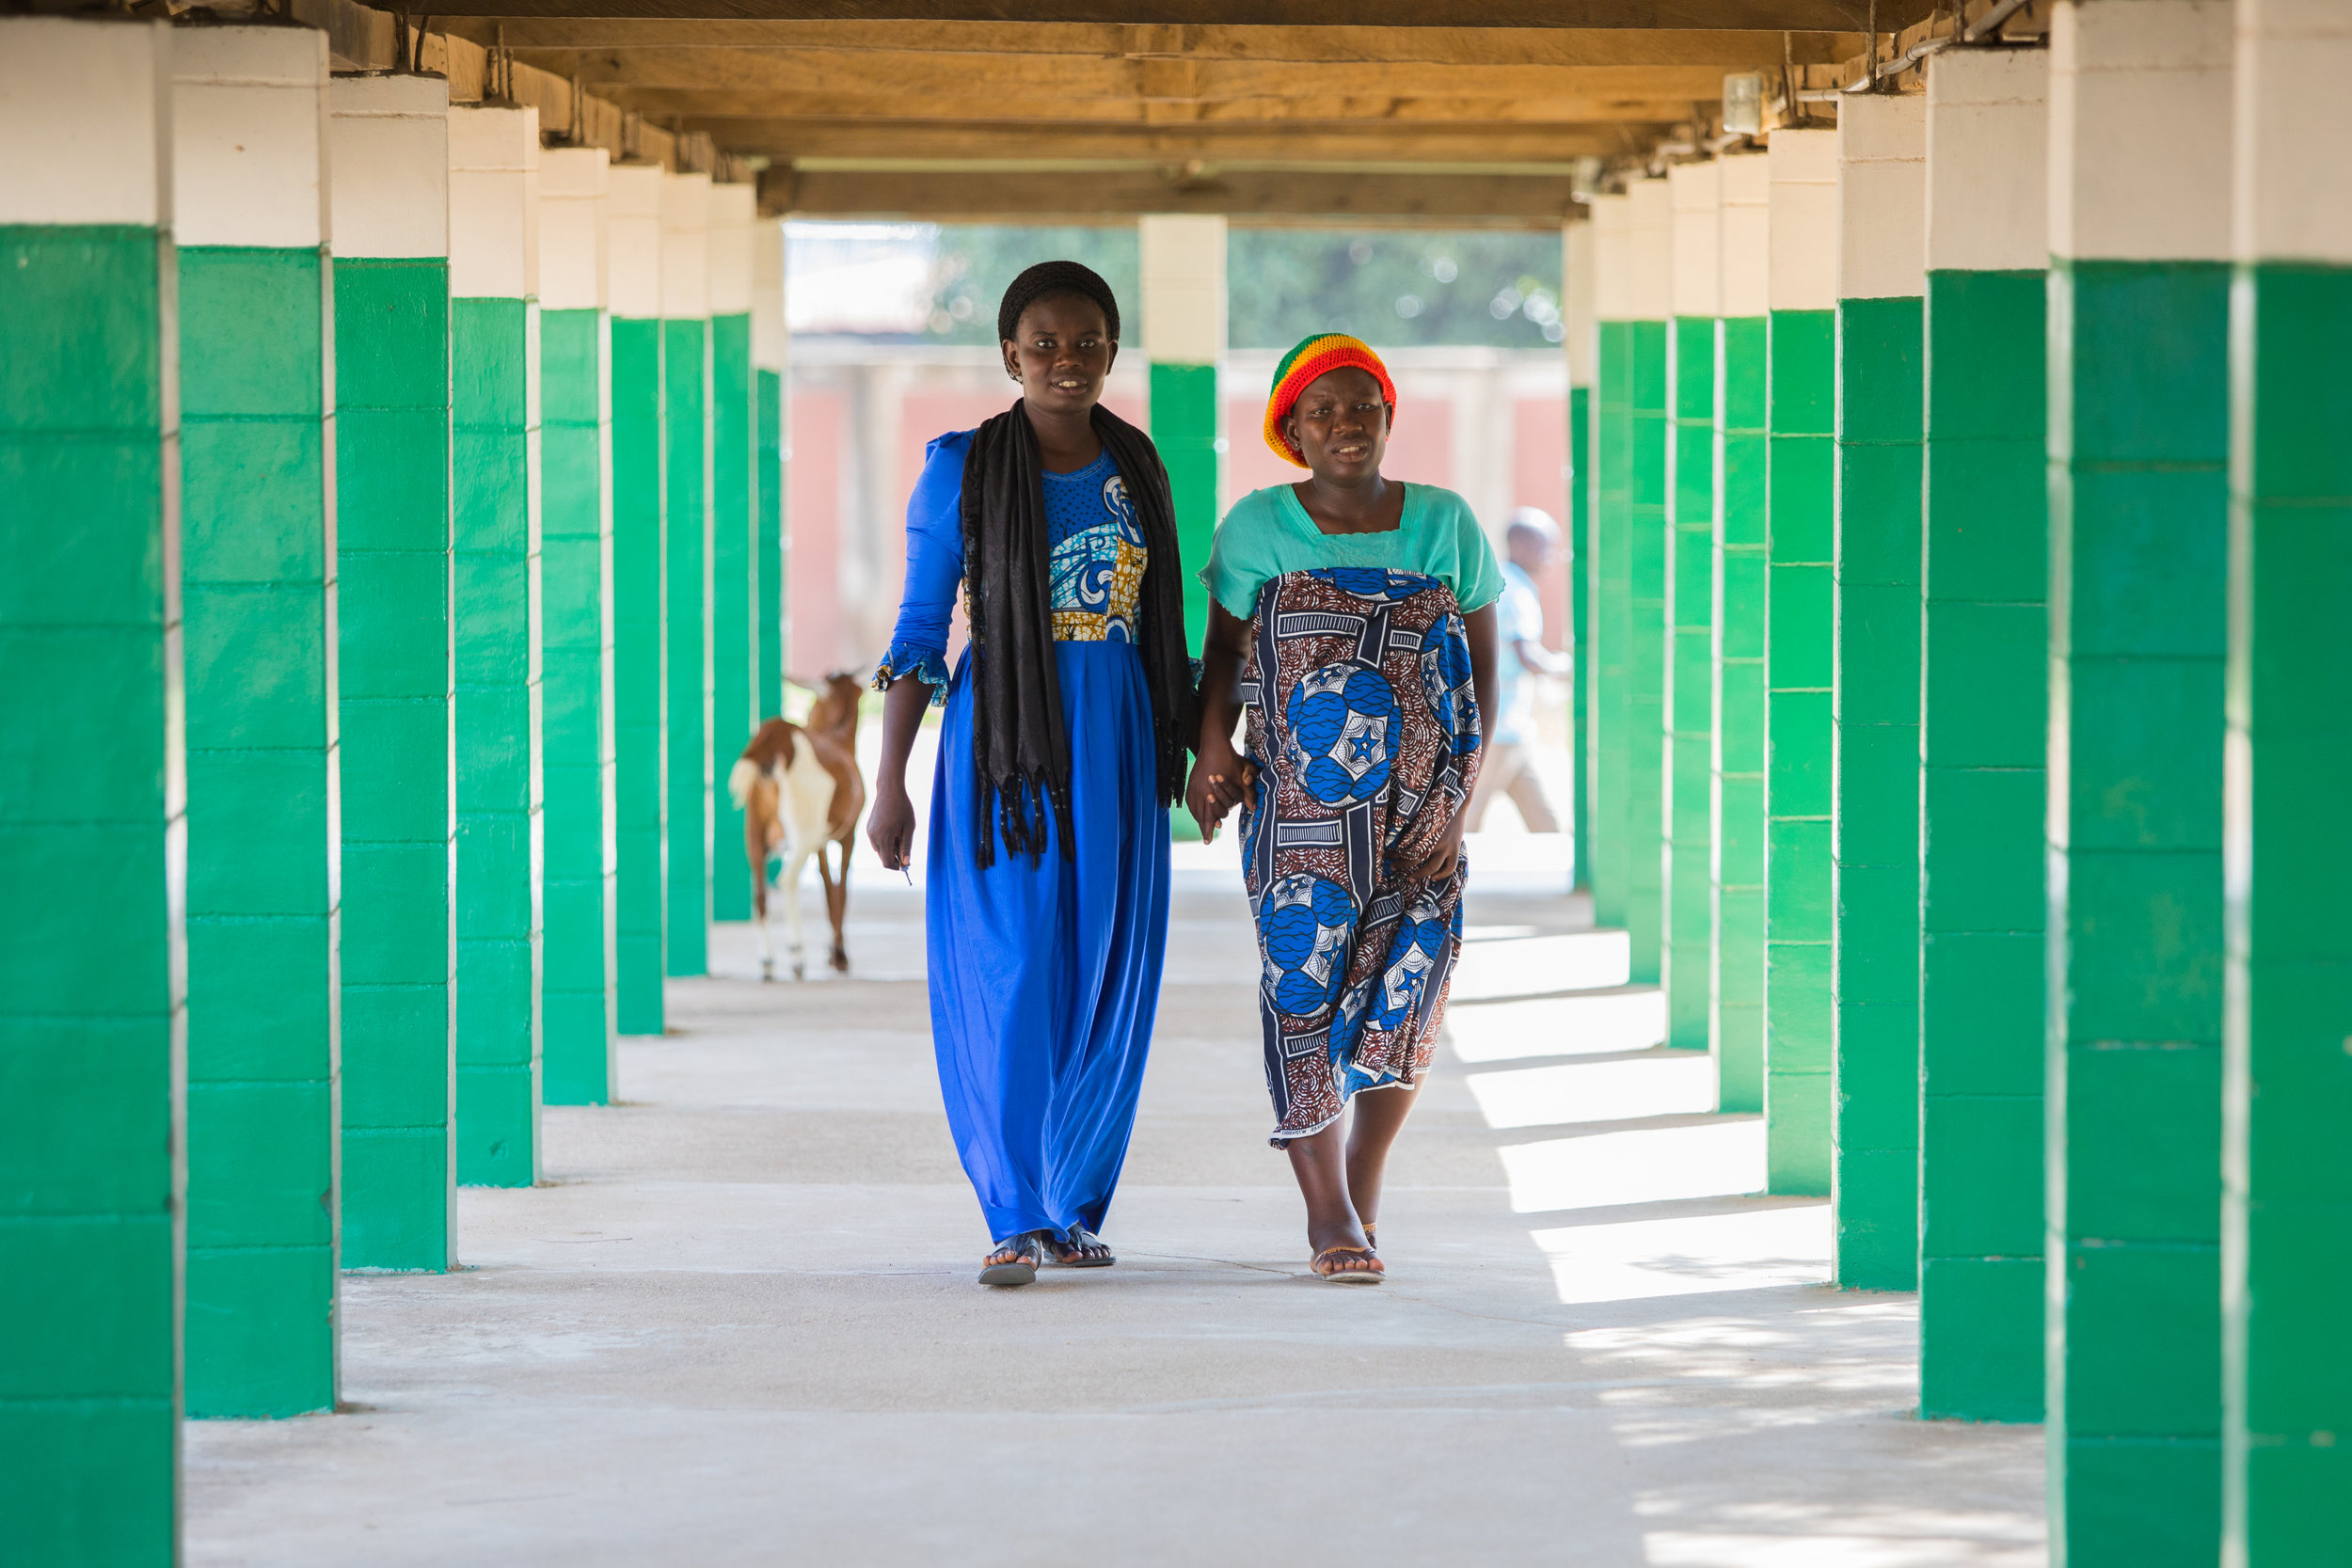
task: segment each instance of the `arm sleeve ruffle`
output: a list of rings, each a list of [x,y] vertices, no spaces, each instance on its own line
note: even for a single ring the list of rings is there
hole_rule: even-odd
[[[930,705],[937,707],[945,706],[950,677],[945,659],[944,650],[904,641],[894,641],[883,656],[876,670],[872,683],[874,689],[885,690],[898,679],[910,675],[930,686]]]

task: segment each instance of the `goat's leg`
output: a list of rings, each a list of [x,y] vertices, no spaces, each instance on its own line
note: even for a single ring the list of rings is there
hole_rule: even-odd
[[[771,940],[768,923],[769,891],[766,871],[766,856],[764,850],[756,852],[751,866],[755,910],[755,924],[758,941],[763,982],[771,981],[773,976],[773,956]]]
[[[796,845],[787,848],[780,889],[785,899],[787,921],[787,944],[795,981],[805,979],[805,969],[800,891],[803,870],[808,856],[808,849]]]
[[[844,928],[846,915],[847,883],[851,847],[848,839],[834,841],[840,863],[837,876],[828,876],[826,879],[828,912],[833,933],[833,943],[830,958],[831,966],[837,972],[846,974],[850,967],[845,942]],[[820,865],[823,861],[823,852],[820,848]]]

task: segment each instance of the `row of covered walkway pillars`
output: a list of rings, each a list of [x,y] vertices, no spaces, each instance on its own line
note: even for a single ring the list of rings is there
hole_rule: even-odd
[[[2053,1546],[2074,1563],[2320,1562],[2342,1549],[2352,1386],[2336,1331],[2352,1213],[2341,1141],[2352,1109],[2351,854],[2334,809],[2352,668],[2337,609],[2352,586],[2352,415],[2334,368],[2352,352],[2352,220],[2334,76],[2352,67],[2352,19],[2324,0],[2070,0],[2044,48],[1945,46],[1873,92],[1610,183],[1567,226],[1582,778],[1579,843],[1600,923],[1629,931],[1634,978],[1664,989],[1667,1045],[1711,1052],[1721,1110],[1763,1116],[1772,1193],[1831,1198],[1837,1284],[1919,1293],[1922,1414],[2049,1425]],[[0,817],[10,936],[0,1002],[7,1512],[36,1561],[164,1561],[173,1548],[180,1416],[288,1416],[336,1402],[338,1270],[445,1271],[456,1258],[456,1184],[529,1185],[542,1175],[541,1106],[610,1100],[617,1037],[663,1028],[663,977],[702,974],[710,922],[747,913],[717,777],[782,689],[782,246],[745,182],[542,142],[531,107],[454,104],[434,76],[333,76],[320,32],[35,17],[0,21]],[[1154,219],[1144,251],[1154,421],[1197,546],[1214,521],[1222,219]]]

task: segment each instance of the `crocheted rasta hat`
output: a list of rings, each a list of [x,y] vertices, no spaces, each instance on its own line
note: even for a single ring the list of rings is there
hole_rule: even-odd
[[[1002,296],[997,319],[1000,341],[1015,339],[1021,315],[1029,306],[1049,295],[1070,293],[1091,299],[1104,310],[1109,339],[1116,343],[1120,334],[1120,317],[1113,292],[1103,277],[1082,263],[1059,259],[1032,265],[1015,278]]]
[[[1275,369],[1264,417],[1263,436],[1268,446],[1284,459],[1303,468],[1310,465],[1283,433],[1282,423],[1309,385],[1332,370],[1351,366],[1368,371],[1376,381],[1392,418],[1396,403],[1395,388],[1382,360],[1366,343],[1349,335],[1328,333],[1310,336],[1285,354]]]

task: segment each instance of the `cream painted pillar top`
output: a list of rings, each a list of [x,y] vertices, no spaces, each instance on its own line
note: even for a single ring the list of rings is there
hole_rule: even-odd
[[[313,249],[326,242],[328,214],[325,156],[327,132],[328,52],[326,32],[308,28],[237,26],[179,29],[173,39],[174,237],[179,245]]]
[[[655,164],[617,164],[609,166],[606,206],[609,309],[614,317],[652,320],[662,315],[662,205],[665,170]]]
[[[1590,203],[1593,242],[1594,279],[1593,306],[1596,321],[1624,321],[1633,318],[1633,301],[1631,282],[1631,202],[1626,195],[1596,195]]]
[[[1596,294],[1596,241],[1594,222],[1581,218],[1564,225],[1563,243],[1564,281],[1563,297],[1564,343],[1571,387],[1588,388],[1594,385],[1597,339]]]
[[[457,105],[449,111],[451,293],[459,298],[535,298],[538,293],[539,210],[539,128],[537,108]]]
[[[332,247],[334,255],[349,258],[446,258],[449,253],[449,166],[447,86],[441,78],[411,75],[335,76],[329,83],[330,134],[328,159]]]
[[[750,314],[753,307],[753,248],[752,229],[755,216],[755,187],[747,183],[718,183],[711,185],[709,197],[709,311],[713,316]]]
[[[607,199],[609,155],[602,148],[562,148],[540,152],[539,191],[539,298],[543,310],[605,309],[609,301]]]
[[[1923,95],[1855,94],[1842,101],[1837,134],[1839,191],[1838,298],[1852,299],[1921,296],[1925,292],[1926,114]]]
[[[660,314],[669,319],[705,318],[710,314],[709,209],[712,182],[707,173],[666,174],[662,181],[660,216],[661,229]]]
[[[1720,162],[1721,196],[1721,315],[1727,317],[1759,317],[1770,310],[1771,183],[1769,157],[1752,153],[1726,157]]]
[[[782,219],[761,219],[752,229],[752,352],[755,368],[782,373],[788,368],[789,337],[786,310],[786,229]]]
[[[2049,245],[2055,256],[2089,260],[2227,260],[2232,250],[2233,18],[2231,0],[2083,0],[2055,8],[2050,49]]]
[[[1629,318],[1638,320],[1666,321],[1673,311],[1673,207],[1669,182],[1661,178],[1634,181],[1629,187]]]
[[[1931,58],[1927,79],[1927,266],[1929,270],[2039,270],[2047,266],[2048,51],[2032,49],[1951,49]]]
[[[2352,264],[2352,204],[2344,184],[2345,151],[2352,144],[2352,7],[2340,0],[2242,0],[2236,9],[2234,125],[2235,158],[2233,246],[2238,260]]]
[[[7,150],[8,174],[0,183],[0,223],[38,225],[129,225],[167,228],[172,220],[172,63],[175,31],[167,24],[44,16],[0,17],[0,147]]]
[[[1837,297],[1838,211],[1837,132],[1830,129],[1784,129],[1772,133],[1767,157],[1771,187],[1770,267],[1770,304],[1772,310],[1834,310]]]
[[[1227,338],[1227,219],[1221,214],[1144,214],[1138,220],[1142,299],[1140,320],[1144,348],[1152,363],[1215,365],[1224,355]]]
[[[1720,166],[1712,161],[1677,166],[1669,169],[1668,182],[1672,201],[1672,313],[1677,317],[1712,319],[1721,312]]]

